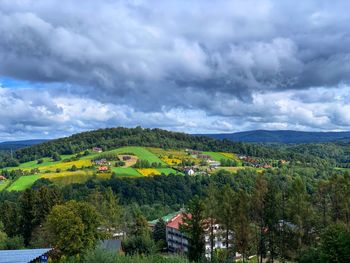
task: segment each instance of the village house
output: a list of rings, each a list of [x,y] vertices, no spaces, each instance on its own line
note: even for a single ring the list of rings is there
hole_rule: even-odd
[[[190,176],[194,175],[195,174],[194,170],[190,168],[186,168],[185,171],[186,174]]]
[[[93,147],[92,150],[93,152],[102,153],[103,152],[102,148],[98,147]]]
[[[218,168],[219,167],[221,163],[217,161],[209,160],[207,162],[209,166],[209,168]]]
[[[6,180],[6,177],[1,175],[0,176],[0,181]]]
[[[96,160],[92,161],[96,164],[94,165],[107,165],[107,160],[105,159],[99,159],[101,160]]]
[[[99,172],[107,172],[109,170],[108,166],[100,166],[98,169]]]

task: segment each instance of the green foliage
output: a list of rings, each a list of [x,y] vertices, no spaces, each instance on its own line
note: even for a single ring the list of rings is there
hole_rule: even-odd
[[[320,248],[321,256],[321,262],[328,262],[341,263],[350,262],[350,232],[349,227],[341,224],[337,224],[339,225],[334,225],[329,227],[321,237],[321,244]]]
[[[190,263],[186,259],[178,256],[172,256],[150,255],[143,255],[123,256],[112,252],[99,249],[89,251],[81,257],[70,258],[66,258],[59,263],[95,263],[99,262],[104,263]]]
[[[99,214],[100,222],[100,228],[102,228],[108,238],[112,238],[112,230],[116,231],[120,229],[122,225],[123,215],[123,208],[119,205],[118,200],[111,189],[112,188],[108,188],[102,193],[96,190],[95,190],[90,194],[89,199],[90,203],[94,206]]]
[[[0,220],[0,249],[5,249],[6,247],[7,238],[7,234],[3,231],[3,224]]]
[[[151,164],[148,160],[138,159],[136,163],[135,163],[133,167],[136,168],[160,168],[162,167],[162,163],[152,162]]]
[[[61,156],[56,152],[55,151],[52,155],[53,162],[54,160],[56,162],[61,160]]]
[[[302,263],[343,263],[350,262],[350,232],[349,227],[343,224],[336,224],[327,228],[321,236],[320,243],[316,247],[312,247],[302,252],[298,262]]]
[[[225,159],[220,159],[220,166],[225,167],[233,167],[237,166],[237,162],[235,160]]]
[[[123,161],[116,161],[115,163],[115,167],[121,167],[125,165],[125,162]]]
[[[128,255],[136,255],[134,254],[145,255],[154,254],[157,250],[157,248],[154,242],[150,237],[151,236],[144,234],[140,234],[142,235],[134,235],[124,240],[123,245],[123,251]]]
[[[164,250],[166,247],[166,222],[161,218],[160,218],[155,225],[154,228],[152,235],[153,239],[156,243],[158,247],[160,250]]]
[[[94,247],[98,238],[97,228],[99,225],[97,212],[93,206],[85,202],[70,201],[62,205],[55,205],[45,221],[45,227],[49,233],[48,237],[54,246],[60,249],[65,255],[74,255],[90,249]]]
[[[180,228],[183,233],[187,236],[188,240],[188,257],[190,261],[199,262],[204,259],[205,247],[205,239],[204,221],[205,217],[204,210],[205,209],[203,201],[197,196],[190,201],[184,215],[183,223]]]

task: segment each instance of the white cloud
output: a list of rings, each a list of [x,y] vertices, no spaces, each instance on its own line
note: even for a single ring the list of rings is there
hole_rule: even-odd
[[[348,12],[350,5],[348,1],[333,3],[314,1],[303,3],[292,1],[253,0],[225,1],[131,1],[87,0],[83,3],[67,0],[3,0],[0,4],[0,76],[26,82],[28,87],[12,87],[3,79],[0,90],[0,101],[1,113],[0,138],[9,138],[11,133],[20,136],[58,136],[78,131],[116,125],[158,127],[191,132],[235,131],[248,129],[267,128],[318,130],[344,130],[349,128],[349,97],[350,41]]]

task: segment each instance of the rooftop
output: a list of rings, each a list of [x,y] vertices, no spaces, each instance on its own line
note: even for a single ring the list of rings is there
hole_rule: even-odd
[[[174,217],[181,212],[174,212],[162,217],[163,220],[167,223]],[[159,220],[160,219],[156,219],[151,221],[148,223],[152,226],[156,224]]]
[[[28,263],[38,258],[52,250],[51,248],[45,248],[43,249],[33,249],[13,250],[0,250],[0,263]]]
[[[167,227],[173,228],[175,229],[179,229],[181,224],[183,224],[183,218],[185,217],[185,213],[181,212],[179,213],[175,216],[167,223]]]

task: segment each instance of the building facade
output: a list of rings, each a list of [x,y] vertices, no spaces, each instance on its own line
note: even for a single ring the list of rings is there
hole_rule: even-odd
[[[179,212],[179,213],[175,215],[167,222],[166,229],[166,239],[167,243],[168,251],[174,253],[180,253],[180,254],[188,252],[188,240],[186,236],[180,231],[180,225],[183,224],[183,219],[185,214],[183,212]],[[224,236],[224,232],[219,224],[214,224],[212,231],[214,237],[213,248],[214,250],[221,249],[226,249],[226,245]],[[205,241],[205,256],[210,259],[211,253],[211,249],[210,230],[206,228]],[[229,239],[232,240],[232,235],[229,235]],[[230,241],[229,247],[231,247],[231,243]]]

